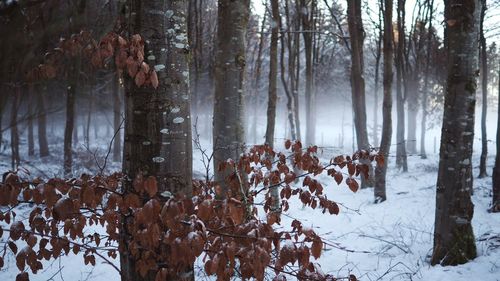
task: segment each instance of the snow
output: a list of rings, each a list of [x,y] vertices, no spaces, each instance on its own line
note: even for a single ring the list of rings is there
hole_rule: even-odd
[[[446,280],[467,281],[471,280],[500,281],[500,214],[487,213],[491,199],[491,177],[480,179],[474,178],[474,191],[473,200],[475,207],[473,225],[479,257],[463,265],[446,267],[429,265],[429,258],[432,253],[435,203],[435,190],[439,157],[429,149],[428,158],[424,160],[414,154],[408,158],[409,172],[404,174],[396,170],[393,156],[388,159],[390,168],[387,177],[387,201],[374,205],[373,189],[363,189],[353,194],[345,184],[338,186],[330,176],[322,175],[318,179],[323,186],[325,194],[340,205],[339,216],[322,214],[321,210],[313,210],[303,207],[299,200],[292,199],[289,211],[283,214],[280,228],[290,228],[291,221],[296,218],[301,220],[305,228],[311,228],[323,238],[326,245],[318,262],[322,272],[342,278],[354,274],[360,280],[414,280],[437,281]],[[43,261],[44,269],[36,275],[30,274],[30,280],[103,280],[119,280],[119,273],[96,255],[96,266],[84,266],[82,253],[77,256],[71,253],[56,260]],[[33,174],[49,177],[62,175],[62,156],[56,152],[62,150],[62,140],[54,139],[51,148],[52,156],[42,161],[36,157],[29,158],[26,151],[22,151],[23,166]],[[80,144],[76,146],[77,155],[87,160],[75,161],[74,173],[94,173],[98,171],[92,164],[94,158],[91,153],[97,149],[97,159],[103,163],[110,137],[102,135],[88,151]],[[317,129],[322,142],[319,157],[326,162],[342,150],[333,146],[341,129]],[[0,280],[14,280],[18,272],[13,255],[9,251],[5,258],[5,267],[0,270]],[[203,178],[207,171],[202,161],[202,153],[195,148],[193,165],[196,177]],[[0,152],[0,171],[8,171],[10,150]],[[475,177],[478,171],[480,143],[476,140],[473,160]],[[495,142],[489,142],[488,172],[493,168],[495,148]],[[198,280],[214,279],[206,277],[200,258],[195,269]],[[203,137],[200,141],[207,154],[211,153],[211,137]],[[120,164],[108,161],[107,172],[120,170]],[[18,211],[18,219],[26,219],[28,208]],[[277,129],[276,136],[286,136],[285,125]],[[495,132],[494,122],[488,122],[489,132]],[[432,147],[433,135],[428,134],[428,148]],[[282,148],[281,140],[276,140],[278,149]],[[351,145],[346,140],[344,150]],[[115,264],[119,266],[119,260],[113,260]],[[294,280],[289,275],[286,280]],[[19,243],[19,249],[25,244]],[[92,228],[99,229],[100,225]]]

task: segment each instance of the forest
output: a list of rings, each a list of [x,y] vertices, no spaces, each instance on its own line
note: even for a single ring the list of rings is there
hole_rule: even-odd
[[[0,0],[0,242],[0,280],[28,281],[103,280],[140,281],[185,280],[288,280],[347,281],[409,280],[500,281],[500,49],[500,0],[27,0]]]

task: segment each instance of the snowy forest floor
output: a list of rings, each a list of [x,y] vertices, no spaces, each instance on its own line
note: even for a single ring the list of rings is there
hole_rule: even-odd
[[[387,190],[388,201],[378,204],[373,204],[373,189],[363,189],[354,194],[344,185],[338,186],[330,176],[322,175],[319,179],[325,188],[327,196],[341,204],[341,210],[338,216],[325,214],[318,210],[304,208],[298,200],[290,202],[290,210],[282,215],[282,227],[288,229],[292,220],[297,217],[306,226],[312,228],[323,237],[326,244],[319,262],[322,271],[337,277],[344,277],[354,274],[360,280],[424,280],[428,281],[449,280],[463,280],[500,281],[500,214],[492,214],[487,212],[491,199],[491,177],[480,179],[475,178],[473,201],[475,205],[473,224],[478,252],[478,257],[467,264],[453,267],[429,266],[429,258],[432,253],[435,201],[435,189],[438,167],[438,155],[430,155],[428,159],[423,160],[416,156],[409,156],[409,173],[401,173],[395,169],[394,157],[389,159]],[[110,266],[98,259],[96,267],[83,265],[83,257],[76,257],[71,254],[54,261],[45,262],[43,270],[36,275],[30,274],[31,280],[96,280],[119,280],[119,274]],[[52,145],[52,155],[42,161],[37,157],[29,158],[22,150],[22,166],[35,175],[50,177],[61,175],[62,165],[62,148],[57,145]],[[108,143],[103,142],[90,149],[100,148],[95,155],[81,145],[75,150],[80,160],[75,160],[75,174],[96,172],[95,159],[102,161],[106,153]],[[5,257],[6,265],[0,272],[0,280],[14,280],[18,272],[13,255],[9,254]],[[205,168],[201,161],[201,152],[195,149],[193,166],[197,177],[205,174]],[[0,172],[6,172],[10,166],[10,151],[0,152]],[[203,273],[201,261],[196,268],[197,280],[212,280]],[[111,154],[107,167],[107,171],[118,171],[121,163],[111,162]],[[325,151],[321,156],[326,161],[337,153]],[[494,158],[492,154],[488,159],[488,172],[492,169]],[[479,156],[474,154],[474,163],[479,163]],[[209,142],[202,142],[203,146],[210,147]],[[28,213],[26,208],[19,216]],[[474,173],[478,170],[475,165]],[[0,241],[0,245],[6,241]]]

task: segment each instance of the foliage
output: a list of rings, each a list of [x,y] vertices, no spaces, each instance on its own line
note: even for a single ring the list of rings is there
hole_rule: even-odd
[[[128,40],[117,34],[112,32],[108,33],[98,42],[92,38],[91,33],[87,31],[81,31],[80,33],[71,35],[69,39],[62,38],[57,47],[45,54],[44,63],[28,71],[27,76],[29,81],[55,78],[59,75],[63,75],[68,71],[65,67],[76,58],[88,60],[94,69],[109,68],[113,63],[119,73],[127,73],[134,81],[138,87],[145,86],[152,86],[157,89],[159,81],[156,72],[144,60],[144,42],[141,36],[137,34],[134,35]]]
[[[337,203],[328,199],[316,177],[325,172],[339,184],[345,182],[354,193],[358,190],[358,182],[353,178],[361,173],[368,175],[368,166],[359,163],[361,159],[375,160],[380,164],[384,164],[381,156],[364,151],[358,152],[351,156],[337,156],[323,166],[316,155],[318,147],[302,148],[301,143],[286,141],[286,148],[291,150],[288,157],[285,153],[278,153],[263,145],[253,147],[236,162],[229,160],[222,166],[232,166],[234,173],[227,178],[230,187],[225,194],[215,182],[195,182],[195,190],[192,198],[158,190],[156,178],[139,175],[133,182],[133,190],[123,190],[121,185],[122,175],[98,176],[83,175],[74,179],[25,180],[16,171],[6,174],[0,186],[0,206],[8,206],[7,210],[0,213],[0,221],[4,222],[0,232],[0,236],[7,241],[8,248],[16,255],[16,265],[21,272],[16,280],[28,280],[27,267],[35,274],[43,268],[41,260],[56,259],[63,254],[83,253],[84,263],[95,265],[97,255],[112,265],[110,259],[114,259],[123,248],[119,243],[124,239],[119,232],[122,222],[133,237],[128,237],[130,254],[137,259],[137,268],[142,276],[154,274],[159,281],[187,270],[202,254],[206,274],[217,276],[219,280],[227,280],[235,274],[245,279],[252,277],[263,281],[266,269],[273,269],[279,280],[283,280],[283,274],[291,274],[301,279],[316,280],[335,280],[332,276],[322,274],[311,260],[321,257],[323,240],[314,230],[304,227],[299,220],[293,220],[290,231],[278,230],[272,227],[280,222],[280,213],[271,210],[273,200],[268,189],[278,186],[283,187],[280,194],[282,210],[287,211],[291,197],[299,198],[304,205],[314,209],[319,208],[325,213],[338,214],[340,209]],[[35,204],[26,222],[16,217],[16,207],[22,204]],[[298,175],[294,173],[290,162],[305,173]],[[256,200],[264,198],[263,209],[258,210]],[[303,177],[302,186],[294,186],[294,182]],[[18,240],[24,241],[26,246],[18,250]],[[99,232],[95,225],[100,225],[106,232]],[[290,270],[295,263],[299,270]],[[0,257],[0,268],[5,263]],[[260,217],[258,211],[265,212]]]

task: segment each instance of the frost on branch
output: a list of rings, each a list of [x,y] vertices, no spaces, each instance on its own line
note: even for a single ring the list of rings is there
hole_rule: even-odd
[[[83,264],[95,265],[97,257],[111,264],[110,259],[116,259],[119,253],[131,255],[136,261],[138,271],[142,276],[153,275],[158,281],[177,276],[189,269],[197,258],[201,257],[207,274],[216,276],[221,280],[228,280],[232,277],[264,279],[265,272],[274,271],[279,281],[289,274],[301,279],[314,280],[335,280],[332,276],[323,274],[313,261],[320,258],[324,245],[323,240],[314,230],[304,227],[299,220],[293,220],[288,231],[272,227],[280,222],[280,212],[271,209],[274,200],[269,193],[270,188],[281,187],[280,197],[282,212],[289,208],[289,198],[296,197],[305,206],[338,215],[340,207],[323,193],[324,187],[315,177],[324,172],[339,184],[345,182],[354,193],[358,187],[355,177],[362,173],[367,176],[367,167],[358,160],[365,159],[375,160],[378,156],[362,151],[353,155],[335,157],[328,163],[322,164],[317,157],[317,147],[303,148],[300,142],[287,142],[286,146],[290,151],[286,153],[273,151],[269,146],[254,146],[237,161],[224,162],[234,171],[227,179],[229,188],[224,195],[214,182],[195,182],[193,198],[189,198],[178,195],[165,199],[155,177],[139,175],[134,181],[132,190],[124,191],[121,185],[122,175],[94,176],[83,175],[76,179],[24,180],[15,173],[9,174],[0,186],[0,205],[4,207],[0,219],[5,227],[0,228],[0,234],[8,246],[0,256],[0,267],[4,266],[5,251],[10,251],[16,255],[16,264],[19,270],[18,280],[29,280],[28,267],[34,275],[43,268],[41,261],[55,259],[63,253],[67,255],[83,253]],[[17,220],[14,208],[21,204],[34,204],[27,221]],[[125,253],[119,230],[126,227],[129,252]],[[265,196],[264,208],[258,209],[255,200],[260,193]],[[28,245],[19,250],[16,243],[20,239]],[[303,174],[294,174],[294,167],[302,170]],[[301,184],[293,184],[298,179],[303,179]],[[292,272],[287,270],[291,267],[296,269]],[[258,216],[258,210],[265,213]],[[101,228],[91,227],[99,224]]]

